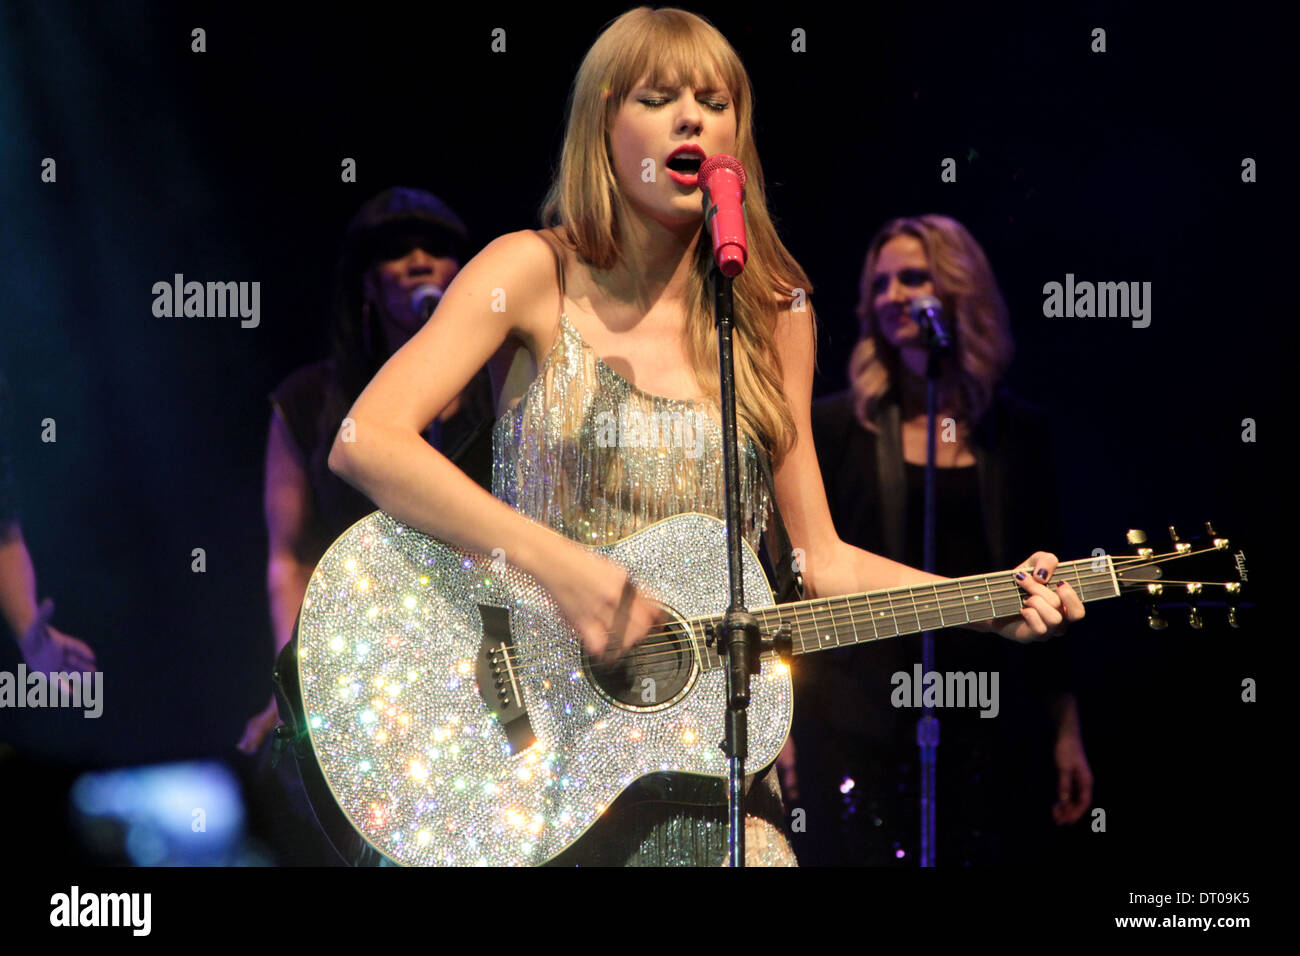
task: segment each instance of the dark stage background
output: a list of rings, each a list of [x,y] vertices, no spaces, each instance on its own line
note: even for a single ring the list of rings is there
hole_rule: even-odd
[[[35,774],[205,758],[230,759],[245,720],[267,700],[271,655],[261,494],[269,389],[294,368],[323,354],[326,287],[344,224],[361,200],[394,183],[424,187],[447,199],[470,225],[475,250],[502,233],[532,226],[562,138],[566,90],[587,47],[625,4],[362,6],[350,8],[117,3],[111,10],[51,1],[0,5],[0,256],[0,371],[8,378],[23,525],[43,595],[58,602],[54,625],[93,644],[106,678],[103,717],[55,711],[0,711],[9,797],[43,793]],[[943,212],[964,222],[988,252],[1009,304],[1019,351],[1011,385],[1052,412],[1065,538],[1042,544],[1066,559],[1122,549],[1126,528],[1197,530],[1206,518],[1256,556],[1277,516],[1260,449],[1281,437],[1282,318],[1274,319],[1283,265],[1282,181],[1294,175],[1278,129],[1293,123],[1277,92],[1283,67],[1268,14],[1182,9],[1176,19],[1108,3],[1073,10],[804,3],[741,16],[730,5],[699,3],[747,63],[756,92],[758,144],[779,229],[813,280],[820,327],[818,394],[844,388],[859,270],[870,234],[892,215]],[[1217,614],[1204,631],[1148,631],[1136,604],[1096,603],[1072,635],[1084,734],[1108,831],[1075,828],[1066,858],[1073,864],[1197,863],[1248,873],[1268,832],[1262,715],[1241,699],[1241,682],[1275,661],[1274,636],[1257,609],[1253,629],[1228,631]],[[1152,282],[1152,325],[1136,330],[1124,319],[1044,319],[1043,284],[1079,280]],[[202,281],[261,281],[261,321],[153,317],[151,287],[177,273]],[[37,819],[56,826],[63,818],[55,787]],[[340,183],[341,158],[356,158],[359,182]],[[191,53],[190,29],[206,28],[208,53]],[[0,669],[15,670],[17,649],[0,641]],[[1090,53],[1092,28],[1106,28],[1107,53]],[[40,182],[43,158],[57,159],[57,184]],[[507,30],[507,53],[489,52],[494,27]],[[939,180],[943,158],[957,158],[957,182]],[[807,53],[790,52],[793,28],[807,30]],[[1244,418],[1257,420],[1261,443],[1242,441]],[[40,441],[42,419],[57,420],[58,442]],[[1258,183],[1241,181],[1245,157],[1258,161]],[[207,573],[189,570],[195,547],[206,549]]]

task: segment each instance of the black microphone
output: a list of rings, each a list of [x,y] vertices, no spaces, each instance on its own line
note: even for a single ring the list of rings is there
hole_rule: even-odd
[[[438,305],[443,294],[443,289],[435,284],[428,283],[418,286],[412,293],[410,299],[413,311],[424,321],[428,319]]]
[[[937,352],[950,352],[953,347],[952,340],[943,323],[943,310],[940,302],[935,296],[921,296],[910,301],[909,310],[912,319],[920,325],[929,342]]]

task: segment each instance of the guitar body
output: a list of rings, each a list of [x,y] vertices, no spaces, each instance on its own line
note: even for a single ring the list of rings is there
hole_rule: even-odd
[[[277,679],[299,724],[300,766],[319,818],[349,862],[389,862],[405,865],[536,865],[573,858],[617,813],[608,811],[629,787],[693,794],[692,800],[725,805],[726,760],[722,752],[725,670],[704,667],[704,637],[684,622],[725,612],[728,599],[725,524],[713,517],[691,513],[668,518],[597,552],[627,567],[634,582],[662,603],[671,621],[611,669],[589,659],[551,598],[531,577],[505,561],[452,548],[375,511],[333,543],[311,577],[298,625],[296,661],[282,658]],[[762,768],[774,761],[790,730],[792,695],[788,667],[769,659],[751,684],[747,767]],[[742,545],[746,604],[753,610],[774,606],[773,596],[756,554]]]

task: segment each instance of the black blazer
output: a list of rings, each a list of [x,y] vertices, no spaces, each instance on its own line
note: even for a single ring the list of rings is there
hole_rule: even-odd
[[[999,388],[989,409],[973,431],[973,444],[988,549],[994,563],[989,571],[1012,567],[1035,550],[1049,550],[1060,555],[1059,498],[1055,480],[1052,446],[1046,413]],[[815,401],[812,410],[814,440],[836,528],[846,541],[895,560],[902,560],[908,507],[921,507],[921,502],[907,502],[899,405],[891,399],[883,403],[878,437],[861,426],[854,415],[851,389]],[[853,540],[867,534],[869,539]]]

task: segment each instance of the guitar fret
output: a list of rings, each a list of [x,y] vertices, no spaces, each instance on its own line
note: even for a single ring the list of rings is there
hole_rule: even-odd
[[[864,596],[866,607],[866,618],[871,623],[873,632],[871,640],[879,640],[880,636],[871,606],[871,599]]]
[[[862,642],[857,631],[855,617],[852,603],[847,595],[844,598],[845,604],[849,619],[850,624],[853,629],[853,643],[856,644]]]
[[[824,633],[822,628],[817,628],[818,636],[818,646],[822,648],[828,648],[838,646],[838,642],[832,642],[832,638],[830,634]]]
[[[1013,582],[1011,591],[1005,598],[1005,607],[1000,609],[995,605],[995,611],[999,611],[996,616],[1001,617],[1018,614],[1022,607],[1023,598],[1027,596],[1020,588],[1020,587]]]
[[[925,630],[921,622],[919,607],[916,602],[914,589],[910,588],[907,591],[908,597],[912,604],[912,612],[916,620],[916,626],[915,631],[918,632]]]
[[[899,625],[897,611],[892,600],[892,594],[887,590],[884,595],[889,606],[889,610],[887,613],[882,610],[882,616],[893,628],[893,633],[886,636],[898,636],[901,632]]]
[[[1085,595],[1087,593],[1080,574],[1080,567],[1081,562],[1070,562],[1074,577],[1074,588],[1081,599],[1086,599]]]
[[[962,605],[962,611],[961,615],[962,619],[961,623],[969,623],[972,619],[966,604],[964,593],[964,586],[960,580],[956,583],[957,589],[957,595]]]
[[[916,617],[918,631],[923,631],[931,629],[927,626],[928,615],[931,612],[922,610],[922,604],[918,604],[917,599],[917,595],[925,585],[917,585],[908,588],[909,597],[912,603],[913,612]]]
[[[982,581],[989,598],[991,614],[990,619],[998,617],[996,601],[989,585],[989,575],[984,575]]]
[[[1091,580],[1090,599],[1095,599],[1099,597],[1110,597],[1117,596],[1121,592],[1116,589],[1112,576],[1113,563],[1109,559],[1105,559],[1105,564],[1102,571],[1092,575]],[[1083,592],[1079,591],[1082,599]]]
[[[1073,562],[1064,563],[1059,564],[1053,578],[1063,579],[1069,584],[1069,576],[1072,571],[1074,575],[1074,580],[1072,584],[1077,593],[1082,594],[1078,568],[1077,563]]]
[[[912,603],[913,609],[916,615],[918,630],[923,631],[930,630],[928,623],[931,614],[930,610],[922,610],[929,605],[918,603],[917,596],[926,585],[917,585],[909,588],[909,593]]]
[[[995,616],[990,602],[987,615],[983,610],[984,595],[979,593],[981,581],[977,580],[968,583],[977,592],[972,595],[971,602],[973,606],[965,604],[964,589],[966,585],[962,584],[963,596],[963,602],[966,608],[967,621],[972,621],[990,619]]]
[[[795,628],[798,633],[799,643],[801,647],[806,652],[808,647],[806,635],[804,633],[800,614],[796,611],[794,615]]]

